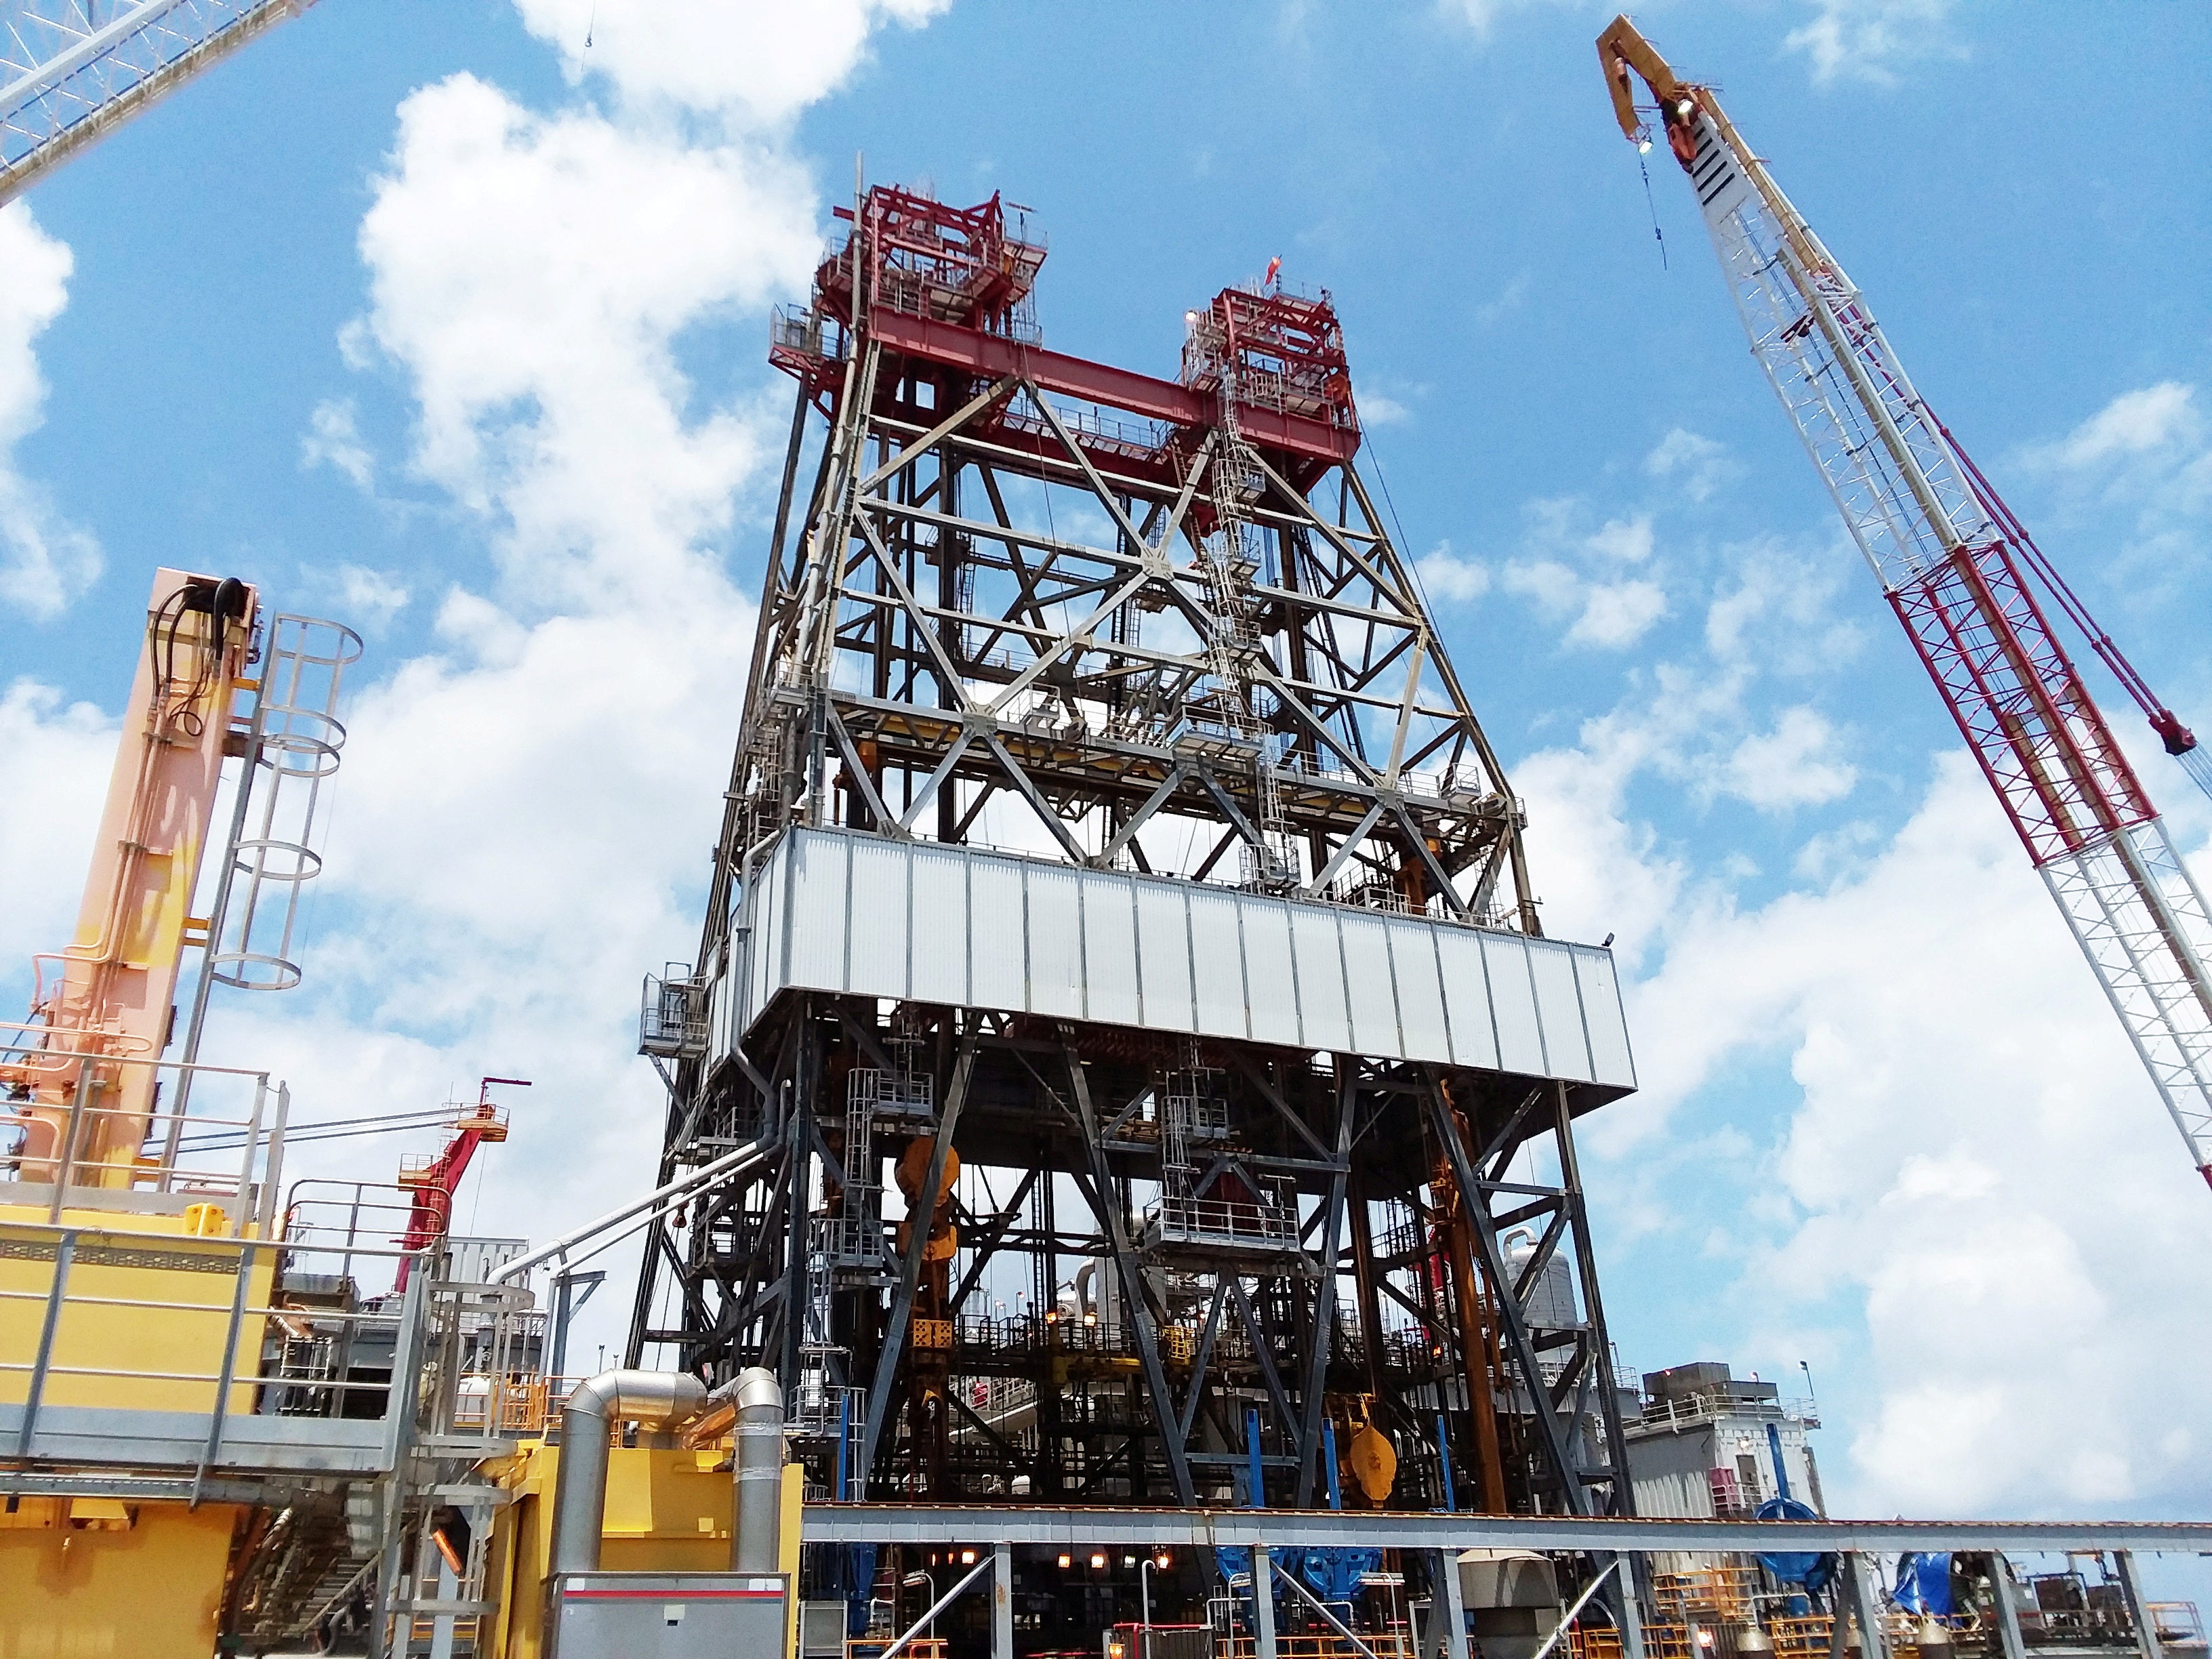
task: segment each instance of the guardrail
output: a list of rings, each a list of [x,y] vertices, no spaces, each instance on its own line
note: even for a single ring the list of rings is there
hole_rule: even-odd
[[[436,1279],[437,1249],[412,1251],[364,1245],[359,1238],[274,1240],[156,1232],[119,1226],[0,1223],[0,1455],[23,1463],[192,1470],[199,1481],[211,1472],[372,1474],[392,1469],[411,1436],[440,1436],[451,1453],[477,1442],[487,1456],[515,1434],[538,1430],[558,1407],[558,1386],[534,1374],[542,1316],[520,1290]],[[362,1262],[414,1266],[404,1291],[362,1298],[355,1276]]]
[[[183,1213],[196,1205],[212,1206],[203,1218],[214,1237],[237,1237],[252,1229],[265,1237],[271,1232],[290,1103],[289,1086],[262,1071],[105,1052],[105,1035],[51,1030],[41,1024],[0,1021],[0,1084],[15,1096],[0,1101],[0,1136],[16,1131],[13,1146],[0,1142],[0,1205],[46,1209],[49,1222],[58,1223],[64,1208],[94,1208],[147,1213]],[[152,1072],[154,1109],[102,1105],[126,1070]],[[186,1083],[200,1104],[185,1115]]]

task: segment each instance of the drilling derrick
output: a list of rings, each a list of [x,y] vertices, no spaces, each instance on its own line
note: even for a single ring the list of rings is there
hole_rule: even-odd
[[[1032,305],[1045,246],[999,198],[969,210],[877,186],[818,267],[810,307],[776,316],[770,357],[799,384],[701,959],[647,981],[643,1045],[671,1082],[664,1179],[756,1142],[769,1153],[651,1231],[629,1354],[720,1377],[765,1364],[782,1379],[811,1486],[848,1498],[1315,1507],[1335,1486],[1341,1446],[1354,1504],[1625,1514],[1625,1459],[1570,1124],[1635,1086],[1610,954],[1543,939],[1522,855],[1522,814],[1354,462],[1361,435],[1333,301],[1270,283],[1229,289],[1188,315],[1180,374],[1158,379],[1047,349]]]

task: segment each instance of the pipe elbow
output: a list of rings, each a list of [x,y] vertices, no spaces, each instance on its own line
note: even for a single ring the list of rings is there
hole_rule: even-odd
[[[635,1422],[650,1429],[678,1426],[697,1416],[706,1407],[708,1392],[704,1384],[687,1373],[621,1369],[602,1373],[578,1385],[564,1406],[564,1413],[601,1423]]]

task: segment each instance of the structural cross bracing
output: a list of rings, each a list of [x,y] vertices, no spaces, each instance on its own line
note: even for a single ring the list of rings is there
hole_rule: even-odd
[[[1617,987],[1605,951],[1543,939],[1522,848],[1522,816],[1385,522],[1352,465],[1359,435],[1340,329],[1329,298],[1255,283],[1189,313],[1178,378],[1153,379],[1047,349],[1030,300],[1043,246],[998,198],[969,210],[879,187],[820,265],[810,307],[776,318],[770,356],[800,383],[701,957],[648,986],[648,1050],[672,1059],[665,1174],[755,1142],[769,1153],[651,1231],[630,1353],[713,1374],[769,1364],[802,1406],[799,1449],[819,1495],[957,1502],[1310,1505],[1332,1486],[1328,1450],[1373,1426],[1396,1458],[1368,1504],[1573,1515],[1629,1512],[1620,1425],[1573,1144],[1573,1119],[1634,1086]],[[696,1040],[672,1053],[664,1004],[673,984]]]

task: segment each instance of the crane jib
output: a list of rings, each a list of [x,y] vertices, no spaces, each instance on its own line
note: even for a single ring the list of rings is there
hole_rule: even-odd
[[[2053,629],[2035,584],[2079,627],[2150,719],[2163,744],[2212,794],[2212,767],[2179,719],[2158,702],[1919,396],[1856,290],[1732,126],[1709,88],[1682,83],[1625,17],[1600,36],[1599,49],[1624,132],[1643,140],[1628,77],[1639,75],[1657,100],[1670,145],[1694,191],[1751,344],[1850,530],[2121,1020],[2200,1171],[2212,1183],[2212,915],[2172,845],[2149,797]]]

